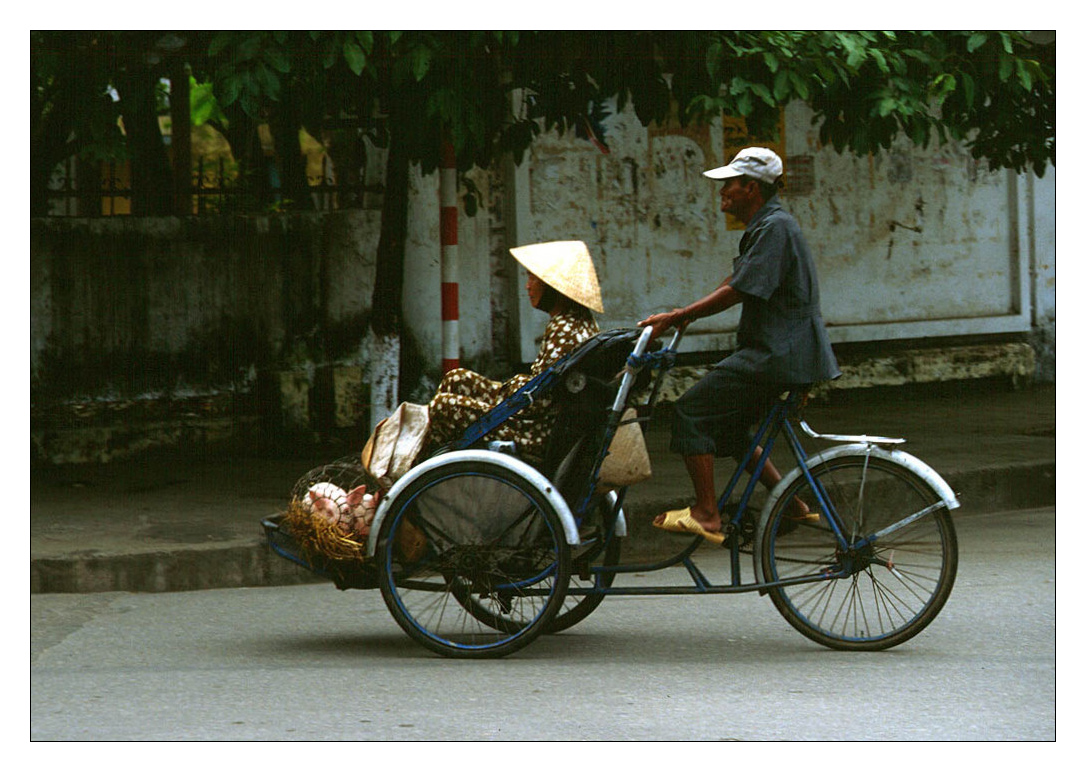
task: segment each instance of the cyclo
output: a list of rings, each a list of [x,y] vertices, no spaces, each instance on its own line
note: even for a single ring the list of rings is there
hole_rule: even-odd
[[[713,585],[694,561],[703,539],[695,535],[678,553],[652,563],[622,563],[621,548],[627,529],[624,505],[627,489],[610,490],[600,484],[600,469],[628,407],[635,407],[642,426],[651,419],[663,379],[674,364],[681,331],[665,346],[650,347],[650,328],[603,331],[535,378],[467,430],[461,438],[412,468],[382,496],[360,559],[333,560],[302,553],[279,517],[263,521],[268,540],[277,553],[331,579],[341,588],[379,588],[389,612],[411,638],[440,655],[463,658],[497,658],[518,651],[542,634],[565,630],[585,619],[610,595],[763,593],[796,630],[827,648],[870,652],[903,644],[926,627],[943,608],[956,578],[958,547],[950,512],[960,505],[954,493],[937,471],[897,447],[905,441],[897,438],[818,434],[799,416],[806,394],[783,393],[755,432],[746,457],[737,467],[719,500],[730,559],[730,581]],[[511,443],[487,442],[487,433],[543,394],[550,394],[560,413],[544,459],[523,459]],[[782,436],[796,464],[771,491],[757,515],[750,504],[762,466]],[[622,586],[620,576],[683,566],[690,580],[682,584]],[[798,523],[788,517],[788,504],[798,497],[819,517]],[[812,438],[834,444],[830,449],[808,456],[795,426]],[[759,444],[765,449],[751,475],[744,471]],[[751,558],[753,570],[741,571],[745,554]]]

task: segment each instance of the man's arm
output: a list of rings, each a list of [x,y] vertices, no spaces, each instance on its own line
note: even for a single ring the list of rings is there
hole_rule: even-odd
[[[639,322],[639,326],[653,326],[653,339],[672,327],[684,327],[695,320],[716,314],[742,302],[744,298],[743,294],[730,285],[733,277],[729,276],[712,292],[700,299],[682,308],[655,314]]]

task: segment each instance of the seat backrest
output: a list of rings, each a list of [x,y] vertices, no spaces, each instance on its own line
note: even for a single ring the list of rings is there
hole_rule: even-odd
[[[631,353],[642,330],[635,328],[619,328],[600,332],[581,344],[573,351],[554,365],[553,368],[560,378],[572,371],[579,371],[590,377],[610,379],[620,371]]]
[[[562,468],[562,480],[554,480],[569,501],[574,500],[579,489],[585,484],[600,445],[607,420],[618,386],[618,379],[641,333],[641,328],[607,330],[586,341],[553,367],[558,379],[551,393],[557,413],[540,471],[552,478]],[[640,375],[635,388],[642,388],[652,377],[646,369]]]

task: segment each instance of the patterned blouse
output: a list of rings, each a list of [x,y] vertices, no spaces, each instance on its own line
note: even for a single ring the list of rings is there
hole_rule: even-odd
[[[429,405],[431,426],[430,445],[436,447],[456,439],[472,424],[555,362],[598,333],[599,329],[592,316],[559,313],[550,319],[544,332],[540,351],[527,374],[520,374],[503,383],[463,368],[451,370],[444,377]],[[550,396],[539,399],[504,422],[489,433],[489,439],[516,441],[519,453],[541,457],[556,418],[550,409]]]

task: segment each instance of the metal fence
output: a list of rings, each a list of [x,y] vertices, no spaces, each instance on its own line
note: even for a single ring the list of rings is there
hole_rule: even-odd
[[[130,170],[127,162],[103,162],[95,167],[88,167],[72,158],[55,169],[49,185],[49,217],[103,217],[132,215],[132,192]],[[258,187],[259,191],[239,185],[236,164],[222,155],[211,159],[199,158],[194,164],[190,188],[186,195],[191,199],[191,208],[183,207],[193,215],[208,215],[229,212],[268,212],[283,208],[284,201],[275,166],[268,166],[267,176]],[[325,212],[348,208],[380,208],[385,185],[372,183],[343,184],[338,181],[328,156],[322,156],[320,173],[307,175],[313,210]]]

